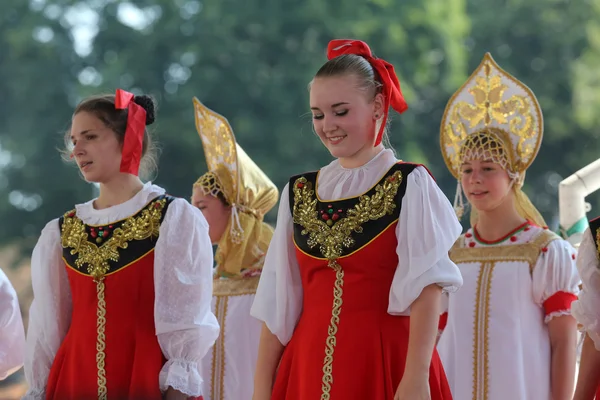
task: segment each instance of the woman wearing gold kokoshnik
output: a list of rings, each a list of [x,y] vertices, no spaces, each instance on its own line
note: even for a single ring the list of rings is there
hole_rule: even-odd
[[[198,100],[194,99],[196,126],[202,142],[209,171],[201,176],[193,187],[192,203],[202,211],[209,222],[211,241],[218,245],[215,256],[216,266],[212,307],[221,327],[221,334],[211,351],[204,359],[202,367],[206,377],[203,391],[207,399],[241,400],[252,399],[254,372],[262,323],[250,316],[250,308],[253,302],[266,251],[274,230],[263,221],[264,215],[277,203],[279,194],[276,187],[236,142],[232,128],[224,117],[209,109]]]
[[[447,323],[440,337],[438,348],[455,399],[482,400],[531,399],[571,399],[574,384],[576,341],[576,324],[570,313],[571,302],[577,298],[579,278],[575,266],[575,251],[569,244],[547,229],[542,217],[522,190],[526,170],[534,160],[542,141],[543,123],[541,108],[531,90],[499,67],[488,53],[479,66],[466,82],[451,98],[446,108],[441,125],[441,148],[446,165],[458,182],[455,206],[458,215],[463,216],[462,191],[471,205],[471,228],[461,236],[450,252],[450,257],[460,268],[465,283],[460,291],[448,295]]]

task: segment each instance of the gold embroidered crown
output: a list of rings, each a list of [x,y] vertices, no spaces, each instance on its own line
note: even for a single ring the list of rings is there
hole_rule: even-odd
[[[446,165],[455,178],[460,179],[461,165],[465,160],[483,157],[503,165],[512,177],[522,182],[524,173],[534,160],[540,147],[543,134],[543,121],[541,108],[533,92],[524,84],[498,66],[488,52],[478,67],[463,85],[449,100],[442,118],[440,137],[441,148]]]
[[[247,268],[263,268],[260,260],[266,251],[273,232],[271,228],[263,222],[264,215],[276,205],[279,197],[278,189],[237,143],[232,129],[226,118],[208,108],[195,97],[194,100],[196,128],[203,144],[208,171],[195,182],[194,187],[200,187],[205,195],[217,196],[220,192],[231,207],[229,226],[220,241],[215,256],[219,272],[224,276],[238,276],[241,270]]]

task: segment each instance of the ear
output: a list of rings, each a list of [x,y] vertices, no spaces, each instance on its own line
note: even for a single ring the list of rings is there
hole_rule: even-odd
[[[374,98],[373,103],[372,101],[373,109],[373,119],[375,120],[379,120],[383,117],[385,105],[384,97],[382,93],[377,93]]]

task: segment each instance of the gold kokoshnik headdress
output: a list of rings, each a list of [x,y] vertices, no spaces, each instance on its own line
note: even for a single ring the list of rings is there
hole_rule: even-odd
[[[277,188],[236,142],[232,128],[226,118],[208,108],[195,97],[194,103],[196,127],[203,145],[208,171],[197,180],[193,187],[199,187],[205,195],[217,196],[220,192],[232,210],[228,227],[219,242],[215,257],[218,275],[228,277],[240,276],[242,269],[261,269],[263,258],[273,234],[273,229],[263,222],[264,215],[276,205],[279,194]]]
[[[462,162],[478,159],[487,159],[499,164],[507,171],[512,182],[517,210],[524,218],[544,228],[545,223],[541,215],[522,190],[527,168],[532,164],[539,150],[543,134],[543,118],[540,106],[534,94],[528,87],[499,67],[490,54],[486,53],[481,63],[459,90],[450,98],[443,115],[440,132],[440,145],[446,165],[458,182],[454,205],[457,215],[461,218],[464,211],[464,205],[460,180]],[[475,225],[477,218],[477,210],[471,209],[471,224]]]

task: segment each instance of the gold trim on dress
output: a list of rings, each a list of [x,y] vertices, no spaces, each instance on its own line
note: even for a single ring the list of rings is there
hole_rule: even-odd
[[[99,246],[89,241],[86,226],[76,215],[73,210],[65,214],[61,229],[61,243],[63,248],[70,248],[70,255],[76,255],[75,264],[79,270],[87,266],[86,270],[96,283],[97,297],[97,329],[96,352],[98,395],[99,400],[107,400],[107,382],[105,365],[106,355],[106,339],[105,334],[106,322],[105,278],[110,268],[109,261],[118,262],[120,257],[119,250],[127,248],[130,241],[158,237],[162,213],[166,203],[166,199],[152,201],[139,215],[127,218],[120,227],[114,230],[111,237]]]
[[[481,265],[477,281],[477,289],[475,303],[474,336],[473,351],[473,400],[487,400],[489,391],[489,361],[488,357],[489,343],[489,319],[490,297],[493,273],[495,262],[487,262]]]
[[[401,171],[396,171],[381,183],[375,186],[375,192],[372,196],[366,195],[359,196],[357,205],[347,211],[346,216],[330,224],[318,218],[317,206],[318,200],[312,185],[305,177],[301,177],[296,180],[293,187],[294,201],[292,213],[294,222],[302,227],[301,235],[309,235],[307,242],[308,246],[312,248],[318,245],[321,253],[328,261],[328,265],[335,273],[335,279],[333,287],[333,298],[332,313],[325,345],[325,356],[323,364],[322,391],[320,400],[329,400],[333,382],[333,363],[336,340],[343,300],[344,270],[338,261],[342,256],[343,248],[351,248],[355,243],[351,233],[362,233],[362,224],[372,220],[376,220],[391,214],[396,207],[395,198],[403,179]]]
[[[77,268],[82,269],[85,265],[88,274],[96,280],[103,278],[110,269],[109,261],[118,262],[120,257],[119,250],[127,248],[130,241],[137,240],[143,240],[153,237],[158,237],[163,210],[166,204],[166,198],[152,202],[150,206],[142,210],[140,215],[127,218],[119,228],[114,229],[110,238],[99,246],[89,241],[86,226],[72,211],[64,215],[64,219],[61,229],[61,243],[63,248],[70,248],[70,255],[77,255],[75,262]]]
[[[96,279],[97,297],[98,304],[97,307],[97,327],[96,358],[97,368],[98,400],[107,400],[107,383],[105,365],[106,353],[105,355],[106,344],[105,340],[106,314],[105,287],[104,278]]]
[[[461,235],[450,251],[450,259],[457,264],[479,263],[479,271],[476,290],[473,347],[473,400],[487,400],[489,392],[489,361],[488,356],[489,344],[490,297],[494,268],[498,262],[524,262],[528,264],[531,275],[540,255],[551,242],[560,238],[554,233],[548,230],[543,230],[529,242],[520,244],[491,246],[471,248],[466,246],[465,235]]]
[[[211,350],[212,354],[211,383],[210,396],[209,398],[213,400],[224,400],[225,392],[224,386],[225,370],[225,345],[226,323],[228,304],[229,299],[226,295],[222,297],[217,297],[215,305],[215,315],[221,328],[221,332]]]
[[[336,343],[336,336],[340,319],[341,308],[343,303],[342,295],[343,296],[344,273],[343,269],[337,262],[332,260],[327,265],[334,270],[336,274],[333,290],[333,299],[332,314],[328,331],[328,336],[326,340],[326,344],[323,371],[321,400],[329,400],[331,388],[333,381],[332,369],[333,359]]]
[[[372,220],[376,220],[391,214],[396,207],[395,197],[403,179],[402,171],[397,171],[375,187],[375,192],[372,196],[366,195],[360,196],[357,204],[347,211],[347,216],[339,220],[330,226],[324,221],[318,218],[317,207],[317,200],[311,183],[304,177],[300,177],[295,181],[293,189],[294,194],[293,221],[303,227],[301,235],[309,235],[307,245],[312,248],[318,245],[321,253],[327,260],[336,260],[342,256],[343,248],[351,248],[355,243],[351,233],[362,233],[362,224]]]
[[[225,278],[217,278],[213,280],[213,296],[217,297],[226,296],[238,296],[255,294],[259,281],[259,276],[253,277],[239,279]]]
[[[512,245],[490,246],[470,248],[465,246],[464,235],[461,236],[450,251],[450,258],[455,263],[473,263],[478,262],[482,263],[491,262],[525,262],[529,264],[530,268],[530,273],[532,273],[541,251],[551,242],[560,238],[554,233],[548,230],[543,230],[530,242]]]

